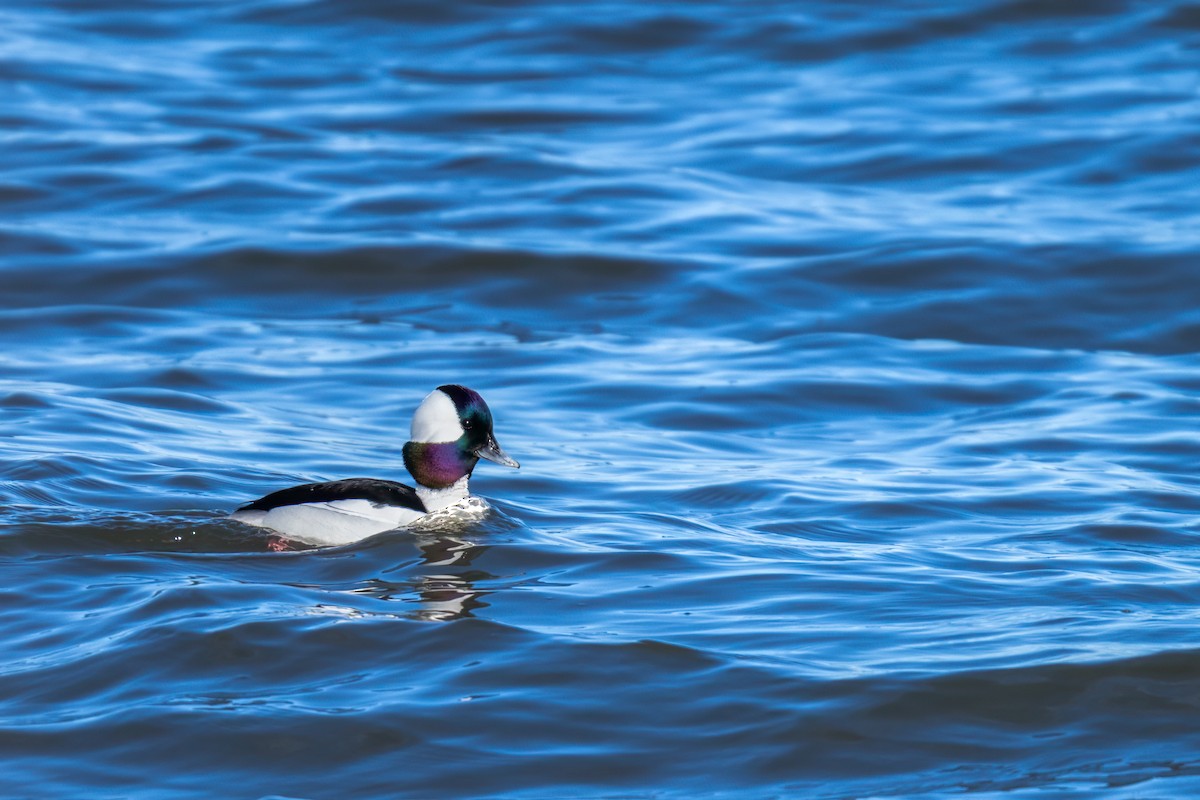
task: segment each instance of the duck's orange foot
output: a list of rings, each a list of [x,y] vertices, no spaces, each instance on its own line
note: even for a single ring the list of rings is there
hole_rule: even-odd
[[[274,552],[282,552],[292,550],[292,545],[286,538],[279,536],[270,536],[267,540],[267,549]]]

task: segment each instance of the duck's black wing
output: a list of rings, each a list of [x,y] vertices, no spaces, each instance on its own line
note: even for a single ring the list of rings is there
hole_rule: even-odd
[[[363,499],[380,506],[394,506],[407,508],[424,514],[428,511],[412,487],[393,481],[365,478],[352,478],[334,481],[306,484],[280,490],[240,507],[238,511],[250,510],[267,511],[284,506],[308,503],[319,503],[343,500]]]

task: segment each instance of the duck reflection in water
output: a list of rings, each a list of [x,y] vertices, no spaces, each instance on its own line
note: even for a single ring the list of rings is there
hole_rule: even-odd
[[[490,548],[442,533],[418,535],[416,543],[422,554],[422,567],[455,568],[453,572],[417,575],[407,580],[394,582],[378,578],[369,579],[351,592],[384,600],[418,604],[418,608],[408,612],[413,618],[431,621],[447,621],[469,617],[475,609],[487,607],[481,598],[491,592],[475,588],[477,582],[496,579],[493,574],[469,569],[474,559]]]

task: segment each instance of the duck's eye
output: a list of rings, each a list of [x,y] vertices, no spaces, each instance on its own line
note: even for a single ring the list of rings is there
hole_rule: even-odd
[[[462,428],[466,431],[470,431],[474,426],[473,420],[467,419],[461,421]]]

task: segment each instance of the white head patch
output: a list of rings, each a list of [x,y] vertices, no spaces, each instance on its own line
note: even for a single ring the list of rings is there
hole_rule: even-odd
[[[410,441],[427,443],[438,442],[452,442],[457,440],[463,435],[464,431],[459,420],[457,409],[449,396],[439,390],[434,390],[424,400],[415,412],[412,420]]]

